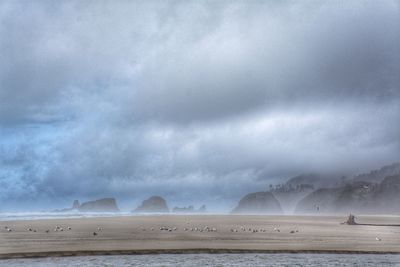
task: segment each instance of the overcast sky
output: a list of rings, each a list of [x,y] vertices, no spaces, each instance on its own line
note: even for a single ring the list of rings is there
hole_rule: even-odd
[[[291,177],[306,172],[339,173],[349,175],[370,170],[400,160],[400,2],[395,0],[367,1],[43,1],[4,1],[0,2],[0,198],[3,211],[17,206],[18,209],[68,206],[75,198],[83,200],[112,196],[117,198],[123,208],[132,209],[144,198],[156,194],[164,196],[171,205],[207,204],[229,209],[245,193],[264,190],[270,182],[282,182]]]

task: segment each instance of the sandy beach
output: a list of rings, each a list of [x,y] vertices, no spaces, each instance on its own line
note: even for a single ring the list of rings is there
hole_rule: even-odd
[[[238,215],[161,215],[159,216],[140,216],[93,218],[4,221],[0,222],[0,258],[88,255],[133,254],[166,253],[190,253],[269,252],[314,252],[337,253],[400,253],[400,226],[346,225],[339,224],[345,220],[345,216],[260,216]],[[393,225],[400,224],[400,216],[357,216],[359,223]]]

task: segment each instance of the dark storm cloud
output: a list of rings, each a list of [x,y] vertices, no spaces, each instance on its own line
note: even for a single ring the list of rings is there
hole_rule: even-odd
[[[247,191],[258,190],[270,181],[278,181],[301,172],[318,171],[355,173],[400,159],[400,88],[400,62],[399,5],[397,1],[310,2],[302,3],[292,1],[272,2],[218,1],[169,2],[161,1],[131,2],[63,2],[57,6],[50,2],[30,3],[4,0],[0,5],[0,96],[1,162],[0,183],[8,185],[1,190],[3,199],[20,198],[28,193],[37,199],[56,198],[67,201],[74,197],[96,197],[105,194],[120,195],[122,199],[136,199],[155,193],[167,195],[173,201],[214,201],[218,199],[235,199]]]
[[[78,97],[89,90],[101,93],[118,90],[120,94],[112,96],[133,117],[172,121],[188,121],[215,118],[237,114],[260,107],[335,99],[341,101],[357,98],[374,101],[398,96],[399,49],[398,8],[396,2],[387,1],[378,3],[364,2],[347,4],[315,2],[303,5],[294,2],[246,4],[238,2],[219,4],[171,2],[82,4],[77,2],[56,7],[47,4],[26,6],[3,2],[2,28],[1,56],[4,60],[1,68],[3,121],[61,113],[63,116],[69,110],[55,110],[54,105],[65,105],[65,97]]]

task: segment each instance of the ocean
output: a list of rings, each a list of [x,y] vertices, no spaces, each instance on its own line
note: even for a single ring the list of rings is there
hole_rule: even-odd
[[[28,220],[51,219],[77,218],[103,217],[127,216],[131,216],[136,215],[130,212],[80,212],[72,211],[70,212],[4,212],[0,213],[0,221]]]
[[[80,218],[103,217],[135,216],[146,216],[165,215],[165,213],[135,213],[127,211],[115,212],[79,212],[75,211],[65,212],[51,212],[45,211],[43,212],[0,212],[0,221],[30,220],[51,219],[57,219]],[[171,212],[167,215],[178,215],[182,216],[197,215],[203,215],[205,214],[193,213],[175,213]],[[207,215],[222,215],[219,213],[207,213]]]
[[[55,258],[43,258],[0,260],[0,266],[15,267],[20,267],[24,266],[37,267],[95,266],[104,266],[123,267],[127,266],[172,267],[214,266],[222,267],[226,266],[235,267],[279,266],[316,267],[344,266],[359,267],[363,267],[400,266],[400,255],[386,254],[285,254],[277,253],[279,254],[171,254],[137,255],[105,256],[54,257]]]

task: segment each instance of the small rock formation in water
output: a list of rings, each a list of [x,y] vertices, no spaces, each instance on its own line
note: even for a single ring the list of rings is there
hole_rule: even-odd
[[[102,199],[85,202],[80,205],[78,209],[81,212],[118,212],[119,210],[117,206],[116,201],[114,198],[104,198]]]
[[[172,212],[177,213],[202,213],[206,212],[206,207],[207,206],[203,205],[198,209],[195,209],[193,205],[191,205],[187,207],[174,207],[172,210]]]
[[[172,212],[177,213],[193,213],[194,211],[194,207],[191,205],[187,207],[174,207],[172,210]]]
[[[71,208],[67,208],[58,210],[54,210],[54,212],[67,212],[71,211],[88,212],[118,212],[119,210],[115,199],[113,198],[104,198],[98,200],[90,201],[80,204],[78,200],[74,200]]]
[[[234,214],[282,214],[283,212],[279,202],[272,193],[268,192],[257,192],[255,193],[251,193],[242,198],[236,208],[231,212]]]
[[[169,209],[166,202],[162,197],[158,196],[153,196],[143,201],[142,204],[135,209],[134,212],[141,212],[148,213],[146,212],[153,213],[168,213]]]

